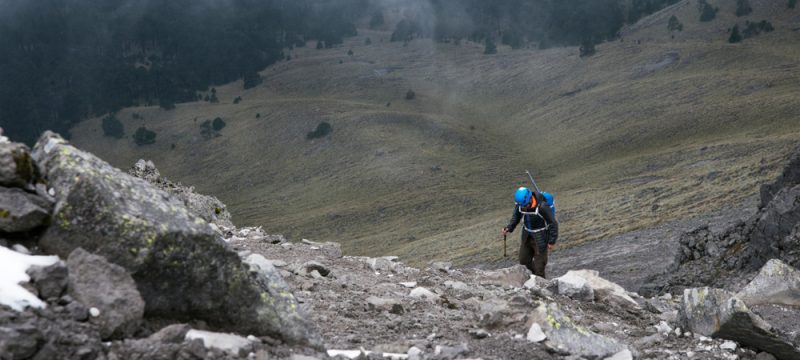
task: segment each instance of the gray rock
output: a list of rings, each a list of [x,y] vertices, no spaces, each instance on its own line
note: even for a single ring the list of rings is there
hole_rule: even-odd
[[[366,258],[366,262],[373,271],[383,272],[392,271],[397,267],[397,263],[388,260],[384,258]]]
[[[187,333],[191,330],[191,326],[184,324],[173,324],[175,325],[170,325],[163,328],[157,332],[151,335],[147,338],[149,341],[163,343],[182,343],[186,338]]]
[[[66,309],[72,319],[79,322],[83,322],[89,320],[89,309],[85,306],[79,302],[73,301],[66,305]]]
[[[28,269],[26,273],[30,276],[31,281],[38,291],[39,297],[43,299],[56,298],[61,296],[67,285],[68,270],[62,260],[52,265],[45,267],[37,266],[33,266]]]
[[[438,295],[423,287],[417,287],[410,292],[409,296],[413,298],[425,300],[430,301],[434,301],[439,299],[439,295]]]
[[[755,360],[776,360],[775,356],[772,355],[772,354],[765,352],[761,352],[756,355]]]
[[[605,359],[603,360],[633,360],[633,355],[632,353],[628,348],[617,353],[612,356]]]
[[[505,324],[510,319],[511,311],[509,305],[506,301],[499,299],[492,299],[490,300],[481,302],[479,306],[478,317],[479,325],[485,328],[490,328],[488,329],[499,327]]]
[[[561,311],[555,303],[541,304],[531,315],[531,326],[538,323],[546,337],[544,345],[558,354],[580,356],[593,359],[600,359],[612,356],[627,349],[625,345],[619,343],[614,340],[595,333],[576,324]]]
[[[382,298],[374,296],[371,296],[366,299],[366,301],[370,308],[380,311],[385,311],[396,314],[401,314],[405,312],[401,301],[397,299]]]
[[[31,158],[29,148],[25,145],[20,143],[4,142],[0,142],[0,186],[9,187],[24,187],[35,180],[36,166]]]
[[[42,333],[34,326],[30,324],[13,324],[0,327],[0,359],[18,360],[27,359],[33,356],[43,344],[44,341]]]
[[[469,329],[469,334],[473,337],[477,339],[483,339],[491,336],[491,333],[484,329],[471,329],[470,331]]]
[[[709,336],[732,340],[744,345],[772,353],[780,360],[800,358],[800,351],[781,335],[775,331],[772,326],[748,309],[744,302],[725,290],[708,288],[685,289],[682,300],[679,317],[683,327],[699,335]]]
[[[78,150],[53,133],[46,132],[35,146],[34,157],[58,196],[52,223],[39,243],[47,251],[64,257],[77,247],[102,255],[127,269],[131,273],[146,304],[148,315],[177,319],[197,318],[217,328],[260,335],[273,335],[292,343],[303,342],[321,345],[321,341],[285,283],[272,281],[281,277],[276,272],[272,278],[249,273],[248,269],[206,221],[192,214],[183,203],[145,181],[119,171],[91,154]]]
[[[313,273],[311,272],[316,271],[324,277],[328,276],[330,274],[330,270],[328,267],[317,261],[308,261],[301,266],[308,273]]]
[[[462,291],[467,291],[469,290],[469,286],[463,282],[448,280],[444,282],[444,286],[451,289]]]
[[[756,277],[735,296],[751,306],[761,304],[781,304],[793,306],[800,306],[800,271],[788,265],[777,259],[772,259],[767,262]]]
[[[558,293],[561,295],[566,296],[579,301],[594,301],[594,291],[586,279],[571,271],[555,280],[558,286]]]
[[[507,287],[522,288],[527,280],[530,278],[530,272],[524,265],[516,265],[511,267],[497,270],[484,272],[478,282],[483,285],[493,285]]]
[[[626,290],[617,284],[600,277],[598,272],[594,270],[572,270],[556,280],[559,282],[559,292],[562,288],[562,281],[575,283],[573,277],[578,277],[584,279],[590,288],[595,300],[631,310],[640,308],[639,304],[627,294]],[[583,289],[567,286],[564,287],[571,290],[578,297],[582,297],[585,293]],[[560,279],[568,277],[570,281]]]
[[[90,320],[99,325],[102,339],[123,338],[131,336],[137,329],[143,317],[145,304],[136,288],[136,284],[124,268],[106,261],[103,257],[91,254],[79,248],[72,252],[67,261],[67,266],[69,270],[68,287],[70,295],[78,301],[86,305],[100,310],[99,316]]]
[[[797,149],[787,163],[781,175],[772,183],[762,185],[760,191],[760,208],[764,208],[772,201],[775,196],[781,189],[794,187],[796,185],[800,184],[800,149]]]
[[[433,269],[444,273],[448,273],[452,267],[453,266],[451,262],[432,262],[430,266]]]
[[[47,224],[49,219],[52,206],[48,201],[36,195],[28,193],[21,189],[0,187],[0,232],[5,232],[9,233],[29,231],[40,227]]]
[[[245,356],[253,349],[253,344],[245,338],[237,335],[197,330],[191,330],[186,333],[185,338],[187,340],[192,340],[197,339],[201,340],[206,348],[212,348],[221,350],[234,355]]]
[[[781,189],[760,213],[750,238],[750,247],[756,252],[756,256],[762,260],[761,264],[772,258],[780,258],[792,265],[800,265],[800,259],[797,255],[797,251],[800,247],[800,241],[792,236],[797,226],[800,222],[800,186]]]
[[[461,357],[470,352],[466,344],[462,344],[455,347],[437,345],[434,350],[434,355],[430,358],[433,360],[453,360]]]

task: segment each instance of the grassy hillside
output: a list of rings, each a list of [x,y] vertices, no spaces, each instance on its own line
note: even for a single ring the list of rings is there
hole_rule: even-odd
[[[413,265],[440,258],[465,264],[496,260],[502,253],[498,230],[511,214],[513,189],[528,183],[523,170],[532,169],[541,186],[556,193],[564,247],[686,216],[729,206],[755,193],[759,184],[773,177],[800,137],[800,31],[800,9],[786,11],[784,2],[752,0],[754,14],[740,18],[734,17],[735,0],[712,2],[721,8],[715,21],[701,23],[695,1],[684,1],[644,19],[624,31],[620,41],[599,45],[597,55],[581,59],[576,48],[512,50],[500,45],[498,55],[482,55],[482,43],[440,44],[429,40],[389,43],[390,32],[364,30],[337,49],[315,50],[313,44],[290,51],[292,59],[263,70],[264,84],[245,91],[240,82],[216,88],[220,103],[187,103],[169,112],[154,107],[130,108],[117,113],[130,136],[141,124],[159,133],[155,144],[138,147],[129,137],[118,140],[102,136],[100,118],[83,122],[73,129],[73,142],[125,169],[139,158],[153,159],[164,175],[216,195],[228,204],[238,224],[263,225],[270,232],[342,243],[347,253],[373,255],[397,254]],[[746,20],[770,20],[777,30],[734,44],[727,43],[727,29]],[[219,136],[206,140],[200,134],[200,123],[219,116],[228,123]],[[334,127],[331,136],[307,141],[306,134],[324,120]],[[667,29],[667,21],[674,13],[685,27],[673,37]],[[407,90],[413,89],[417,98],[405,101]],[[508,245],[515,249],[518,233]]]

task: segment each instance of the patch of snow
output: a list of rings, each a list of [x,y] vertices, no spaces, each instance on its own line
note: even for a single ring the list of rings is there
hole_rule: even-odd
[[[21,311],[27,306],[39,308],[44,308],[46,304],[20,285],[19,283],[27,282],[31,279],[26,272],[29,267],[34,266],[49,266],[54,264],[60,260],[57,256],[33,256],[20,253],[1,246],[0,247],[0,303],[8,306],[17,311]]]

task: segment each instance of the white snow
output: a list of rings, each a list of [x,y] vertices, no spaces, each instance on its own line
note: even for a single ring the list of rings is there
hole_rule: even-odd
[[[5,247],[0,246],[0,303],[8,306],[17,311],[21,311],[27,306],[41,308],[46,306],[45,303],[20,285],[19,283],[29,282],[30,278],[26,272],[29,267],[34,266],[49,266],[59,261],[58,256],[32,256],[13,251]]]
[[[342,356],[351,359],[355,359],[359,358],[363,355],[369,356],[376,353],[362,349],[360,350],[327,350],[327,355],[331,357]],[[405,354],[389,353],[382,353],[382,357],[394,360],[404,360],[409,358],[409,355]]]

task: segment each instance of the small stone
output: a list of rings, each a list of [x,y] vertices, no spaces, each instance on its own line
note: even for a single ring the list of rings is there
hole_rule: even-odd
[[[423,350],[415,346],[410,347],[407,352],[408,358],[408,360],[418,360],[422,359],[422,355],[424,354]]]
[[[400,285],[406,288],[414,288],[417,286],[417,282],[401,282]]]
[[[704,342],[710,342],[713,341],[709,338],[704,336],[700,336],[699,339],[699,341]]]
[[[483,339],[488,337],[492,335],[486,330],[484,329],[474,329],[469,331],[469,334],[473,336],[474,338],[479,339]]]
[[[253,335],[248,335],[247,338],[248,341],[259,343],[261,342],[261,340]]]
[[[67,304],[65,308],[68,313],[72,319],[79,322],[83,322],[89,319],[89,310],[82,304],[74,301]]]
[[[438,299],[440,295],[437,295],[429,290],[423,287],[417,287],[410,292],[409,296],[414,297],[412,298],[422,299],[430,301],[434,301]]]
[[[539,342],[544,341],[547,337],[542,330],[540,325],[537,323],[533,323],[527,334],[527,340],[531,342]]]
[[[100,316],[100,310],[94,307],[93,307],[89,309],[89,313],[92,317],[96,317],[95,318]]]
[[[672,329],[666,321],[661,321],[659,324],[654,326],[659,333],[667,335],[668,334],[673,331],[672,330]]]
[[[604,360],[633,360],[633,355],[632,353],[629,349],[625,349]]]
[[[311,273],[316,270],[320,276],[327,277],[330,273],[330,269],[326,266],[319,262],[315,261],[309,261],[301,265],[307,273]]]
[[[465,291],[469,290],[469,286],[463,282],[457,281],[451,281],[449,280],[444,283],[445,287],[461,291]]]
[[[765,352],[761,352],[756,355],[755,360],[776,360],[775,356],[772,355],[772,354]]]
[[[721,349],[731,352],[735,352],[738,346],[735,342],[729,340],[725,340],[720,346]]]

